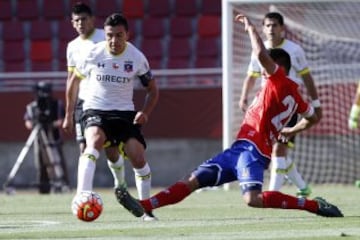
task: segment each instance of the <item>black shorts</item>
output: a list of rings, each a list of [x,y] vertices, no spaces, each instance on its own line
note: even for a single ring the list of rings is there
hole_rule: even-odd
[[[135,111],[109,111],[91,110],[92,109],[84,111],[82,118],[82,123],[85,129],[91,126],[97,126],[101,128],[104,132],[107,138],[106,141],[110,142],[112,146],[118,146],[122,142],[126,143],[127,140],[131,138],[136,138],[146,149],[146,143],[144,138],[141,132],[141,126],[133,124],[133,121],[137,112]]]
[[[285,126],[287,127],[291,127],[295,126],[298,120],[298,114],[294,114],[291,118],[287,125]],[[297,135],[295,135],[289,139],[289,142],[294,143],[295,143],[295,136]]]
[[[79,98],[76,104],[74,115],[75,129],[76,135],[76,139],[78,142],[82,142],[85,143],[84,131],[84,127],[82,123],[81,118],[83,114],[83,103],[84,101],[80,99]]]

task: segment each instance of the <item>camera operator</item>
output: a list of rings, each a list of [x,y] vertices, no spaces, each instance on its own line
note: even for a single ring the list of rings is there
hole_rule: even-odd
[[[63,153],[62,146],[62,142],[60,130],[64,116],[64,107],[62,101],[52,97],[52,87],[51,83],[44,81],[40,81],[34,86],[35,100],[27,104],[24,119],[26,128],[32,130],[36,125],[40,125],[40,131],[34,142],[34,158],[38,173],[38,183],[39,193],[44,194],[50,193],[52,188],[52,181],[54,177],[51,173],[55,172],[54,167],[62,167],[62,172],[61,179],[54,179],[62,181],[63,186],[56,186],[55,191],[63,191],[69,188],[69,183],[66,164]],[[50,160],[49,151],[47,151],[47,147],[52,149],[51,153],[56,154],[53,159],[57,157],[59,162],[54,164]],[[41,129],[45,132],[49,145],[46,144],[46,140],[41,137]]]

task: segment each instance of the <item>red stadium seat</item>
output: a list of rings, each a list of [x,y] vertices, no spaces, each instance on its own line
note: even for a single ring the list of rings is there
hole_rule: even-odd
[[[220,18],[219,16],[215,16],[203,15],[198,20],[198,34],[202,37],[215,37],[220,36],[221,31]]]
[[[163,49],[162,38],[156,39],[152,39],[144,38],[142,41],[140,48],[148,60],[151,68],[154,69],[162,68],[163,66],[163,59],[164,53]]]
[[[188,57],[178,58],[170,57],[167,62],[167,68],[170,69],[185,68],[189,68],[191,63],[191,61],[190,56]]]
[[[70,0],[69,2],[70,14],[71,12],[73,7],[76,3],[81,2],[87,5],[92,9],[94,9],[92,2],[92,0]],[[106,0],[105,1],[101,1],[104,2],[108,0]]]
[[[190,44],[190,42],[188,38],[172,38],[169,43],[169,47],[168,50],[169,54],[169,58],[187,58],[191,56],[193,51],[192,50]]]
[[[200,57],[198,55],[195,61],[195,68],[209,68],[220,67],[219,61],[220,62],[219,58],[215,57]]]
[[[196,46],[197,56],[202,57],[219,57],[221,52],[220,49],[220,45],[219,40],[217,37],[214,37],[210,38],[198,38],[196,42]]]
[[[76,31],[72,26],[72,24],[70,20],[68,19],[63,19],[58,22],[58,36],[59,40],[64,41],[69,41],[73,39],[78,36],[77,35]]]
[[[187,68],[191,67],[192,49],[191,50],[190,40],[187,38],[172,38],[169,43],[168,54],[167,68]]]
[[[30,39],[35,40],[50,40],[53,36],[52,26],[50,21],[41,20],[31,21],[30,32]]]
[[[5,41],[3,44],[3,60],[5,63],[8,62],[15,62],[24,61],[26,56],[25,54],[24,41]]]
[[[16,13],[19,20],[34,20],[40,17],[38,2],[37,0],[17,0],[16,9]]]
[[[6,42],[6,40],[3,44],[3,55],[2,57],[4,65],[4,71],[9,72],[25,71],[25,60],[26,56],[25,52],[24,43],[23,41],[10,41]]]
[[[175,15],[180,16],[186,16],[193,17],[197,15],[198,11],[198,9],[196,1],[192,0],[175,0],[175,10],[174,8]]]
[[[54,70],[53,67],[52,61],[41,62],[37,62],[33,61],[32,63],[31,61],[31,70],[34,71],[52,71]]]
[[[0,3],[0,20],[5,21],[11,20],[13,13],[12,11],[11,0],[1,0]]]
[[[124,15],[128,18],[143,18],[145,14],[144,11],[144,1],[142,0],[123,0],[122,10],[123,10]]]
[[[51,41],[45,40],[40,40],[36,41],[32,41],[30,47],[30,57],[31,61],[36,62],[47,62],[52,61],[53,55],[52,45]]]
[[[202,0],[201,7],[200,6],[201,12],[202,14],[207,15],[214,15],[221,16],[221,1],[217,0]]]
[[[175,17],[170,20],[170,33],[171,37],[191,37],[193,33],[192,20],[192,18],[188,17]]]
[[[59,62],[63,62],[65,61],[66,63],[66,52],[68,41],[60,41],[58,45],[56,56]]]
[[[138,38],[139,33],[138,22],[139,20],[134,19],[130,19],[128,20],[129,36],[129,41],[133,41],[137,36]]]
[[[23,23],[19,21],[4,21],[2,25],[3,26],[3,30],[2,39],[5,41],[20,41],[24,40],[25,36],[24,27]]]
[[[120,12],[119,9],[120,9],[117,3],[117,0],[97,0],[96,2],[95,0],[94,14],[96,17],[105,18],[109,16],[111,14],[116,12]]]
[[[165,34],[165,20],[162,18],[154,18],[148,17],[150,18],[145,18],[142,22],[142,30],[141,32],[144,38],[156,38],[163,37]]]
[[[61,71],[67,71],[67,62],[66,60],[62,60],[58,59],[58,70]]]
[[[44,0],[43,0],[42,9],[42,14],[45,19],[50,20],[62,19],[66,18],[68,14],[67,14],[64,1]]]
[[[26,65],[24,60],[17,62],[5,62],[4,65],[4,71],[7,72],[24,72],[26,69],[25,65]]]
[[[148,10],[147,12],[150,16],[155,17],[168,17],[171,15],[172,11],[169,0],[149,0],[148,3]]]
[[[161,59],[163,56],[163,50],[162,39],[150,39],[146,38],[142,40],[141,49],[144,54],[147,58],[156,59],[156,58]]]

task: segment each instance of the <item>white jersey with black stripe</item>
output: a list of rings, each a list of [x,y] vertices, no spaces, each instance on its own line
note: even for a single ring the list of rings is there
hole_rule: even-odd
[[[84,61],[85,57],[87,56],[89,52],[94,46],[97,43],[105,40],[105,34],[103,29],[95,29],[93,33],[86,39],[83,39],[79,36],[74,39],[68,43],[66,52],[67,62],[68,71],[73,73],[75,66]],[[78,96],[81,100],[85,98],[87,84],[86,86],[86,81],[85,79],[81,82],[80,86]]]
[[[147,60],[143,53],[130,43],[127,41],[125,50],[120,55],[112,55],[107,48],[107,44],[105,41],[96,44],[82,64],[76,67],[77,73],[82,78],[88,78],[88,84],[87,93],[84,101],[83,110],[91,109],[108,111],[111,110],[116,110],[125,111],[127,110],[134,111],[133,94],[135,81],[140,81],[139,77],[150,72],[150,68]]]

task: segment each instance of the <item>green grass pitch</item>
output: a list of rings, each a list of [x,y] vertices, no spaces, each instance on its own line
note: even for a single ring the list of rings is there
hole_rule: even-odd
[[[119,205],[110,189],[96,189],[101,195],[104,202],[104,210],[101,216],[96,221],[88,223],[77,220],[71,213],[70,203],[74,193],[40,195],[35,191],[18,191],[15,195],[9,196],[1,192],[0,197],[0,239],[133,239],[158,240],[162,239],[177,240],[197,239],[195,240],[224,239],[228,240],[237,239],[308,239],[323,240],[342,239],[360,239],[360,189],[349,185],[315,185],[313,189],[313,197],[320,196],[337,205],[344,212],[345,218],[323,218],[304,211],[271,209],[257,209],[246,207],[238,190],[233,186],[230,191],[218,190],[209,190],[195,193],[179,204],[157,209],[154,214],[161,220],[157,222],[143,222],[131,215]],[[287,193],[291,193],[295,191],[294,187],[287,186],[282,190]],[[135,190],[131,189],[131,193],[135,194]]]

